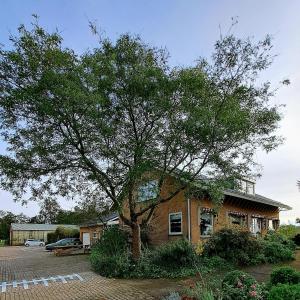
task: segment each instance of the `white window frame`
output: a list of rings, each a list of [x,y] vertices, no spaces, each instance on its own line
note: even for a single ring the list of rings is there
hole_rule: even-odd
[[[201,208],[199,208],[198,217],[198,222],[200,227],[201,225],[201,216],[203,213],[206,214],[210,214],[212,217],[212,234],[214,231],[214,214],[212,213],[207,212],[203,212],[202,213]],[[211,237],[211,235],[202,235],[201,232],[201,226],[200,228],[200,237],[202,238]]]
[[[93,232],[92,237],[94,239],[98,239],[98,232]]]
[[[183,234],[182,230],[183,232],[182,227],[183,227],[182,220],[182,212],[171,212],[173,213],[169,213],[169,235],[181,235]],[[181,220],[181,231],[179,232],[171,232],[171,215],[178,215],[179,213]]]

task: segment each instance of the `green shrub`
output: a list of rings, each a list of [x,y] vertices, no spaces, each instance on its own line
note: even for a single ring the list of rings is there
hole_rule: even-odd
[[[293,251],[296,249],[296,246],[294,242],[283,234],[281,234],[277,232],[271,231],[269,231],[267,235],[264,238],[264,240],[271,242],[273,242],[281,244],[286,247]]]
[[[101,255],[106,255],[108,256],[120,253],[124,253],[128,248],[128,233],[118,227],[112,227],[106,228],[103,232],[98,242],[93,246],[92,251],[93,252],[99,252],[103,254]]]
[[[294,238],[293,236],[293,239],[292,239],[294,243],[298,246],[300,246],[300,234],[296,234]]]
[[[270,281],[272,285],[283,284],[296,284],[300,283],[300,272],[297,271],[291,267],[287,266],[285,266],[273,270],[270,277]]]
[[[93,270],[103,276],[108,277],[112,277],[121,278],[128,277],[128,274],[130,274],[132,268],[132,264],[128,252],[118,253],[110,255],[102,255],[104,254],[93,250],[90,256],[90,260]]]
[[[258,259],[262,260],[263,258],[258,254],[261,254],[263,249],[262,243],[257,239],[253,237],[250,233],[246,231],[242,231],[235,229],[221,229],[221,230],[213,234],[209,241],[205,244],[204,249],[204,254],[209,256],[216,255],[229,261],[235,263],[242,265],[247,265],[252,264],[259,263]]]
[[[121,278],[129,276],[133,264],[132,263],[128,248],[128,237],[126,232],[122,230],[118,227],[111,227],[104,230],[102,235],[98,242],[93,246],[91,251],[90,260],[93,270],[103,276],[110,277],[119,277]]]
[[[234,300],[255,299],[264,299],[266,295],[266,287],[262,284],[258,284],[254,278],[248,274],[238,270],[227,273],[223,280],[222,285],[222,294],[223,292],[222,300]]]
[[[256,283],[255,279],[250,275],[242,271],[237,270],[233,270],[235,271],[228,272],[225,276],[223,280],[223,285],[225,284],[233,286],[235,286],[239,284],[239,282],[242,282],[248,286],[252,285],[252,284]]]
[[[299,226],[291,225],[281,225],[278,230],[277,232],[280,234],[285,236],[286,238],[291,239],[298,233],[300,233],[300,230]]]
[[[161,267],[168,268],[191,266],[193,266],[197,258],[193,247],[190,242],[184,239],[180,239],[175,241],[164,244],[158,247],[153,250],[151,259],[153,264]]]
[[[299,300],[300,298],[300,285],[298,284],[293,285],[285,284],[279,284],[277,285],[272,287],[269,293],[268,300]]]
[[[272,263],[276,263],[281,261],[292,260],[294,259],[294,251],[292,251],[289,247],[285,246],[284,245],[277,242],[273,242],[265,241],[264,244],[263,252],[267,262]]]

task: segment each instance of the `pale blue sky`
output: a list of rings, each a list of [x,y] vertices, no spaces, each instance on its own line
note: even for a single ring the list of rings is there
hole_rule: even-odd
[[[279,54],[274,64],[264,77],[276,83],[286,77],[290,78],[292,82],[291,86],[282,89],[273,100],[277,103],[283,103],[288,106],[283,110],[285,117],[281,124],[280,132],[286,139],[286,143],[276,151],[268,155],[257,153],[257,159],[263,166],[263,177],[257,181],[257,192],[273,199],[287,203],[295,209],[290,212],[282,213],[281,217],[283,221],[294,220],[296,216],[300,216],[300,195],[296,186],[296,180],[300,178],[300,143],[299,139],[300,117],[300,20],[299,16],[300,4],[299,0],[289,1],[271,0],[267,1],[255,0],[222,0],[218,1],[166,0],[105,0],[92,1],[88,0],[47,0],[25,0],[1,0],[0,19],[0,43],[7,44],[9,32],[14,33],[20,23],[28,24],[32,21],[31,14],[35,13],[40,16],[40,23],[50,31],[58,28],[65,39],[65,44],[79,52],[83,51],[96,45],[95,37],[90,33],[88,26],[88,20],[94,21],[110,38],[116,38],[120,33],[128,32],[140,35],[147,42],[153,45],[167,47],[171,55],[170,62],[174,65],[186,65],[191,64],[200,56],[209,56],[213,48],[213,44],[220,34],[219,25],[225,33],[231,22],[231,17],[238,16],[239,24],[233,31],[240,36],[253,36],[258,39],[269,33],[274,36],[274,52]],[[35,215],[38,209],[37,205],[32,203],[26,207],[13,203],[8,193],[0,191],[0,209],[23,212],[29,215]],[[64,203],[64,207],[71,207],[73,203]],[[0,142],[0,153],[4,150]]]

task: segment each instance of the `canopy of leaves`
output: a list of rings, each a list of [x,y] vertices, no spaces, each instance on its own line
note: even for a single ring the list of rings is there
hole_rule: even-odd
[[[274,134],[280,119],[279,108],[270,104],[269,99],[273,94],[268,83],[258,84],[258,75],[269,66],[273,58],[270,54],[271,42],[269,37],[261,41],[243,40],[230,35],[219,39],[215,45],[215,51],[210,62],[202,59],[193,67],[170,68],[166,50],[152,47],[142,42],[138,36],[122,35],[114,42],[108,39],[102,39],[97,48],[80,55],[62,45],[62,37],[56,32],[50,34],[34,22],[32,30],[20,25],[18,37],[11,37],[12,47],[0,49],[0,134],[8,146],[7,154],[0,156],[0,172],[1,186],[10,191],[19,199],[31,194],[31,199],[38,199],[61,196],[78,197],[84,199],[102,199],[113,202],[116,208],[120,208],[127,195],[131,199],[130,206],[131,212],[135,211],[135,198],[134,189],[145,179],[145,175],[154,170],[158,171],[160,188],[166,176],[178,176],[183,179],[177,189],[182,189],[201,175],[213,180],[200,181],[202,185],[213,189],[213,184],[220,183],[223,188],[229,178],[236,178],[249,174],[254,164],[253,156],[258,147],[269,151],[275,148],[281,140]],[[155,198],[156,203],[172,198],[172,194],[167,199]]]

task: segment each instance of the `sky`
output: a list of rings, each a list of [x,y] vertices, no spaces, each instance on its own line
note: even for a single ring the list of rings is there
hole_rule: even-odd
[[[281,212],[280,216],[282,223],[293,223],[296,217],[300,217],[300,192],[297,188],[296,181],[300,179],[300,74],[300,20],[299,16],[300,6],[300,1],[296,0],[283,1],[279,0],[218,0],[147,0],[94,0],[25,0],[1,0],[0,19],[0,44],[9,45],[8,38],[10,33],[15,33],[17,27],[22,23],[28,26],[32,20],[31,14],[37,14],[40,18],[39,23],[51,32],[57,28],[63,37],[65,45],[80,53],[96,46],[97,41],[90,31],[88,25],[89,21],[94,22],[106,36],[115,39],[122,33],[130,33],[140,35],[145,42],[158,47],[166,47],[170,53],[170,64],[180,66],[191,65],[200,57],[209,57],[213,50],[214,43],[218,38],[221,32],[226,33],[230,26],[232,17],[238,19],[239,23],[233,28],[233,33],[240,37],[250,36],[256,39],[261,39],[267,34],[271,34],[274,38],[274,54],[279,54],[271,67],[263,76],[277,86],[278,82],[286,78],[291,79],[291,85],[280,89],[272,101],[277,104],[285,104],[282,113],[284,117],[280,124],[279,132],[285,139],[285,143],[273,152],[266,154],[259,151],[256,156],[257,161],[262,165],[262,177],[257,180],[256,192],[265,196],[292,206],[293,211]],[[22,212],[30,216],[36,215],[39,208],[37,203],[30,203],[26,206],[13,202],[10,194],[0,190],[0,210],[8,210],[18,213]],[[64,208],[71,208],[73,203],[61,200]],[[6,150],[0,140],[0,154]]]

